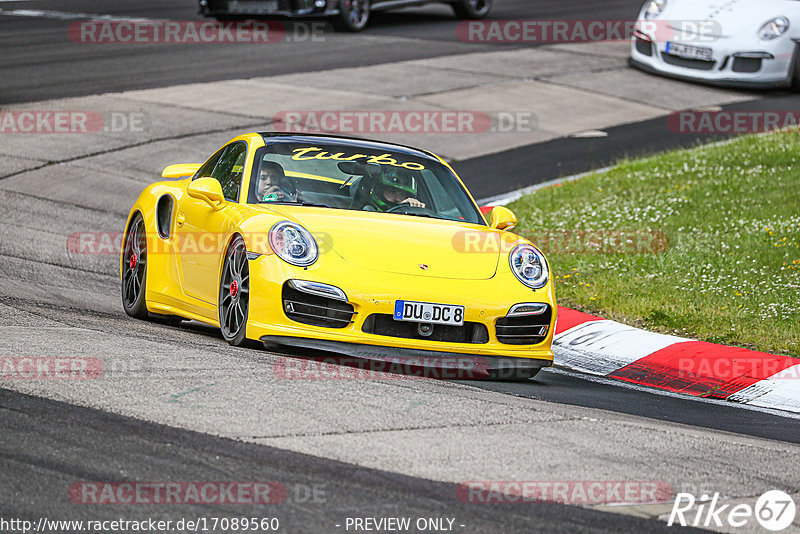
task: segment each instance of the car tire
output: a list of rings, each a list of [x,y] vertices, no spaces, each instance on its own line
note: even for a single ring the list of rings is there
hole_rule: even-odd
[[[358,32],[364,29],[368,24],[370,13],[370,0],[339,0],[339,13],[334,20],[334,27],[339,31],[354,32]]]
[[[146,228],[141,214],[137,213],[132,219],[125,236],[122,255],[122,271],[121,292],[123,307],[127,315],[142,320],[148,320],[172,326],[178,326],[184,319],[177,316],[156,314],[147,311],[146,294],[147,268],[147,249]]]
[[[795,51],[793,55],[792,71],[791,75],[790,86],[794,93],[800,91],[800,44],[795,46]]]
[[[494,0],[460,0],[452,4],[451,4],[457,17],[463,19],[481,19],[486,17],[490,11]]]
[[[249,312],[249,265],[245,243],[241,236],[236,235],[232,240],[227,250],[220,281],[219,302],[218,309],[221,333],[224,339],[233,346],[242,346],[247,344],[246,329]]]
[[[145,295],[146,295],[147,249],[147,237],[143,217],[138,212],[132,219],[125,235],[122,254],[122,268],[121,293],[124,310],[129,316],[140,319],[148,319],[149,315],[147,311]]]

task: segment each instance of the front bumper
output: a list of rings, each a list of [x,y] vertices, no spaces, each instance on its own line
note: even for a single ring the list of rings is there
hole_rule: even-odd
[[[331,252],[307,269],[290,266],[273,255],[265,255],[250,261],[251,285],[247,338],[307,348],[322,348],[320,344],[335,343],[327,347],[338,349],[347,343],[347,354],[353,355],[357,351],[412,356],[437,354],[530,360],[530,365],[541,367],[553,362],[552,341],[556,318],[555,299],[551,283],[536,291],[526,288],[515,279],[506,262],[501,262],[495,277],[485,280],[458,280],[380,272],[354,267]],[[477,342],[436,341],[419,337],[411,338],[372,333],[364,325],[375,314],[392,316],[397,299],[425,302],[432,302],[465,306],[464,322],[484,325],[488,331],[488,337]],[[310,280],[339,287],[347,294],[347,302],[354,310],[351,323],[335,328],[300,323],[289,318],[284,310],[282,295],[284,283],[291,279]],[[547,304],[550,308],[548,327],[540,342],[530,345],[501,343],[497,338],[496,321],[507,316],[513,304],[536,302]],[[309,340],[316,346],[310,347]]]
[[[277,345],[335,353],[350,358],[381,362],[388,364],[384,366],[369,366],[366,370],[390,371],[397,369],[409,375],[462,379],[509,378],[516,376],[518,371],[532,371],[553,365],[552,359],[525,359],[501,356],[473,356],[456,353],[380,346],[315,339],[277,336],[264,336],[260,339],[268,348]],[[426,369],[435,369],[432,374]],[[351,364],[351,359],[345,362]]]
[[[689,60],[667,53],[667,43],[657,41],[652,35],[636,32],[631,44],[630,65],[648,72],[682,80],[687,80],[721,86],[760,89],[783,88],[792,84],[797,56],[797,44],[786,36],[773,42],[765,42],[754,39],[750,41],[720,37],[707,42],[687,43],[677,43],[711,48],[713,52],[710,61]],[[760,58],[749,57],[757,55],[764,56]]]

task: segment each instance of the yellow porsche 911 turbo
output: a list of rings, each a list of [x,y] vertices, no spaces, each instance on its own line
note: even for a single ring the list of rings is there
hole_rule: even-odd
[[[171,165],[162,172],[165,179],[147,187],[133,205],[126,226],[121,254],[121,285],[124,310],[132,317],[199,321],[219,328],[225,340],[236,346],[253,339],[269,346],[299,347],[370,360],[470,369],[475,377],[526,379],[552,363],[556,304],[548,263],[538,247],[510,232],[517,220],[507,208],[493,207],[488,223],[452,167],[432,153],[398,145],[335,136],[249,133],[231,140],[204,163]]]

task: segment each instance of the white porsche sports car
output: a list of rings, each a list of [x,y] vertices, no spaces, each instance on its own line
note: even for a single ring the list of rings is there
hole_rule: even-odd
[[[662,75],[714,84],[756,88],[787,87],[800,82],[798,47],[800,40],[800,0],[648,0],[641,10],[633,39],[630,63],[637,68]]]

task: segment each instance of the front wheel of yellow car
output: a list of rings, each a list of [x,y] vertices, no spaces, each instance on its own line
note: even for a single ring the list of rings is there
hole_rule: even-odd
[[[249,267],[246,248],[243,238],[237,235],[232,241],[227,250],[222,272],[219,295],[219,318],[221,331],[224,339],[234,346],[243,346],[246,342],[246,329],[249,307]]]
[[[149,319],[146,305],[145,296],[147,261],[147,242],[144,221],[141,215],[137,213],[132,220],[125,237],[122,262],[122,278],[121,287],[123,306],[125,311],[129,316],[141,319]]]

